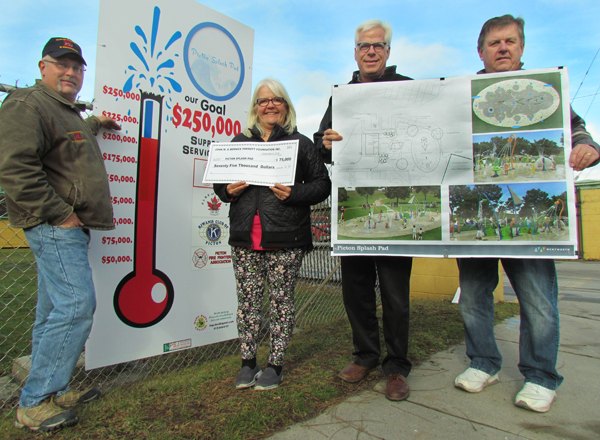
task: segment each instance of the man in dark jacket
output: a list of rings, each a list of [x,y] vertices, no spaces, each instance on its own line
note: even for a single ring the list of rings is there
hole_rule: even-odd
[[[77,415],[67,407],[99,397],[99,390],[84,392],[68,389],[71,376],[90,332],[95,305],[95,293],[88,258],[89,229],[114,229],[111,200],[104,162],[95,137],[100,128],[121,129],[114,120],[101,116],[82,120],[74,103],[83,81],[85,61],[78,45],[67,38],[51,38],[44,48],[39,66],[42,78],[32,87],[15,91],[6,98],[0,110],[0,186],[5,190],[10,222],[13,227],[22,227],[36,259],[38,270],[38,299],[32,341],[31,371],[21,395],[15,426],[43,432],[77,424]]]
[[[406,379],[412,366],[407,357],[408,346],[410,281],[412,257],[366,256],[347,256],[341,258],[343,298],[347,314],[352,328],[354,349],[354,361],[340,372],[340,378],[351,383],[359,382],[374,368],[378,366],[381,352],[379,340],[379,327],[376,312],[376,296],[374,288],[378,277],[380,286],[383,314],[382,318],[387,354],[382,363],[382,369],[387,378],[385,394],[388,399],[397,401],[406,399],[409,395],[409,388]],[[355,33],[355,57],[359,70],[354,72],[350,84],[383,81],[401,81],[412,79],[396,73],[396,66],[385,67],[389,57],[392,34],[391,26],[378,20],[370,20],[359,25]],[[321,122],[319,130],[314,136],[315,144],[320,150],[326,162],[331,163],[332,141],[338,141],[343,138],[332,128],[332,108],[330,99],[328,108]]]
[[[520,303],[521,322],[520,327],[520,354],[519,369],[525,378],[524,388],[516,395],[515,405],[537,412],[547,412],[556,397],[556,390],[564,378],[556,370],[559,341],[558,287],[554,261],[547,259],[495,258],[462,258],[457,260],[460,272],[461,295],[459,304],[464,321],[467,356],[471,359],[470,367],[455,379],[456,387],[472,393],[479,393],[487,386],[498,382],[498,373],[501,367],[502,358],[495,341],[493,292],[498,283],[498,260],[500,260]],[[484,25],[479,36],[478,51],[485,68],[479,74],[520,70],[525,41],[523,20],[509,15],[489,19]],[[568,163],[576,170],[581,170],[598,162],[600,146],[594,142],[585,129],[585,122],[571,110],[572,142],[574,146]]]

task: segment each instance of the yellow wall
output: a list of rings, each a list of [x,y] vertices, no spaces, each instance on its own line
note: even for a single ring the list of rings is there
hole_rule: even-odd
[[[426,258],[414,258],[411,279],[411,297],[419,299],[436,299],[440,300],[445,299],[451,300],[454,296],[459,285],[459,274],[456,259]],[[504,288],[503,283],[503,269],[499,263],[499,283],[494,293],[495,301],[502,301]]]
[[[8,248],[29,247],[22,229],[18,229],[10,228],[8,220],[4,219],[0,219],[0,248]]]
[[[588,260],[600,260],[600,189],[596,188],[585,189],[580,188],[580,197],[581,233],[583,240],[580,251],[583,250],[582,258]]]

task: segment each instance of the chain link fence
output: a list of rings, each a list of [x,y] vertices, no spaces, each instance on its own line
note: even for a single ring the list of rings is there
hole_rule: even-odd
[[[0,189],[0,410],[11,411],[17,405],[25,374],[21,365],[27,364],[31,351],[31,334],[34,321],[37,297],[37,275],[35,259],[27,244],[22,230],[10,228],[7,217],[4,192]],[[304,328],[328,322],[345,316],[341,293],[341,275],[338,258],[330,256],[330,200],[312,208],[312,223],[314,250],[304,259],[296,292],[297,327]],[[143,379],[156,374],[163,374],[225,356],[239,354],[239,344],[237,339],[88,371],[83,370],[83,354],[74,375],[72,387],[83,388],[92,384],[106,391],[114,386]],[[268,343],[269,322],[268,299],[265,295],[263,310],[264,318],[260,335],[261,343]],[[15,88],[0,84],[0,102]],[[81,103],[90,112],[91,103]]]

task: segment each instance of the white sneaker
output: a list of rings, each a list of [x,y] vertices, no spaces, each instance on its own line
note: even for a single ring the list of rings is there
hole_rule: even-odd
[[[478,393],[488,386],[496,383],[499,381],[498,374],[492,376],[480,370],[469,368],[464,372],[455,378],[455,387],[459,388],[471,393]]]
[[[556,391],[544,387],[539,385],[528,382],[526,382],[523,388],[516,396],[515,405],[536,412],[547,412],[556,398]]]

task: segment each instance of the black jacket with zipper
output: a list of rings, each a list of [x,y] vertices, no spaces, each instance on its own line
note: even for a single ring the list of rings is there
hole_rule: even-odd
[[[290,197],[284,201],[277,199],[270,187],[251,185],[237,198],[229,198],[226,191],[227,184],[214,184],[214,190],[223,202],[231,203],[229,215],[230,221],[230,232],[229,245],[251,247],[251,230],[255,213],[259,212],[261,222],[262,234],[261,247],[266,248],[290,248],[301,247],[308,250],[312,249],[310,206],[324,201],[330,195],[331,185],[327,170],[319,153],[310,139],[294,130],[293,134],[288,134],[277,124],[269,137],[269,142],[299,139],[298,153],[295,180]],[[251,131],[252,137],[241,134],[237,135],[231,142],[264,142],[257,129],[253,127]]]

